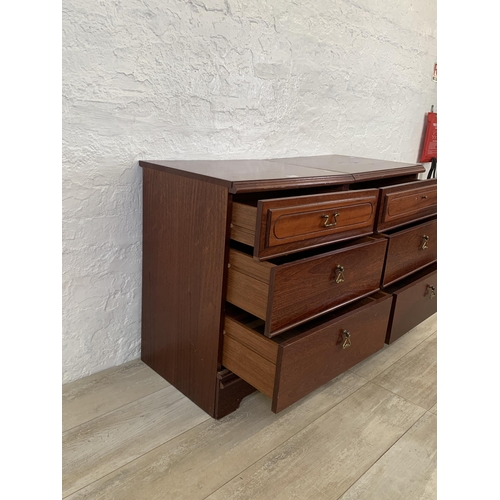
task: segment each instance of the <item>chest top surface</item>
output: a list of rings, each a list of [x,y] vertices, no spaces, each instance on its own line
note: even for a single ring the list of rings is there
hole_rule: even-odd
[[[233,193],[274,189],[295,188],[349,183],[422,173],[426,169],[419,163],[405,163],[341,155],[324,155],[319,156],[246,160],[146,160],[138,162],[141,167],[156,169],[213,183],[227,186],[229,191]]]

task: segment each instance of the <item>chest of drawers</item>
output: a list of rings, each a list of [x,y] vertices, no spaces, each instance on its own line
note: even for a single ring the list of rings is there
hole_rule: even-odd
[[[242,398],[257,389],[271,398],[271,411],[280,411],[395,340],[437,311],[437,180],[419,180],[417,175],[425,170],[419,165],[333,155],[266,160],[186,161],[143,161],[143,214],[142,360],[213,417],[218,419],[237,409]]]

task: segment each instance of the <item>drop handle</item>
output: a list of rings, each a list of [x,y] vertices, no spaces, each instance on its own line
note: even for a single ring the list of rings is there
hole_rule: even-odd
[[[420,249],[428,249],[429,236],[423,234],[420,246]]]
[[[337,283],[341,283],[345,281],[344,271],[344,267],[340,265],[337,265],[335,269],[336,276],[335,281]]]
[[[344,340],[342,346],[343,349],[345,349],[351,346],[351,335],[349,331],[345,330],[344,329],[342,333]]]
[[[323,224],[323,227],[331,227],[336,226],[337,222],[337,218],[340,214],[338,212],[334,212],[332,216],[334,220],[332,221],[334,222],[329,222],[330,216],[330,215],[324,214],[320,217],[326,220],[324,222]]]
[[[429,296],[429,300],[430,298],[432,300],[435,296],[436,298],[436,287],[431,285],[428,285],[427,287],[427,291]]]

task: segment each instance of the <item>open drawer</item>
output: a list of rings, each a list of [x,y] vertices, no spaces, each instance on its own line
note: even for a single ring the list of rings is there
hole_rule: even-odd
[[[373,296],[366,298],[344,308],[336,314],[330,314],[294,329],[272,340],[263,335],[264,322],[236,308],[230,307],[226,310],[224,333],[222,362],[223,366],[272,399],[272,410],[277,413],[379,350],[383,347],[388,323],[392,300],[390,295],[379,292]]]
[[[380,188],[380,198],[376,226],[376,232],[380,233],[390,228],[396,228],[411,222],[419,220],[435,215],[437,212],[437,180],[435,179],[417,181],[396,185]]]
[[[231,248],[229,254],[228,282],[226,300],[265,321],[264,335],[273,337],[295,326],[340,307],[379,290],[386,250],[387,242],[385,238],[366,237],[351,243],[340,243],[335,250],[327,252],[312,250],[304,254],[278,258],[271,261],[260,262],[248,254]]]
[[[356,191],[343,191],[321,194],[261,200],[245,203],[234,202],[232,207],[231,239],[253,247],[253,255],[262,260],[330,243],[334,241],[341,241],[373,233],[378,197],[378,189],[365,189]]]

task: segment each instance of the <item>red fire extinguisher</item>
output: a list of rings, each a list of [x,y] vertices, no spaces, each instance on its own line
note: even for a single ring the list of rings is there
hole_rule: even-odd
[[[427,121],[424,141],[421,155],[420,162],[431,162],[431,167],[428,173],[427,179],[436,178],[437,162],[437,114],[433,112],[434,105],[431,110],[427,115]]]

